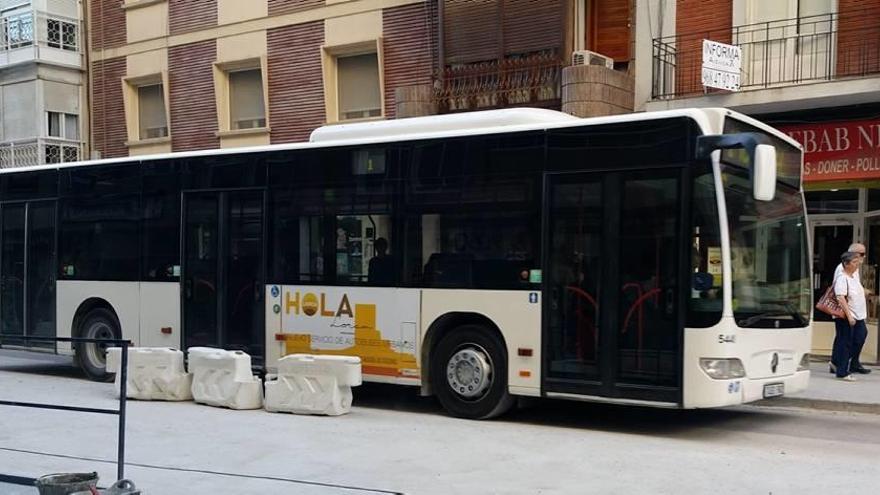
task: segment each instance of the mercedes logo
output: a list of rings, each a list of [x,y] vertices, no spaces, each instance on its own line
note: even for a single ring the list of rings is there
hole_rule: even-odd
[[[777,370],[779,362],[779,358],[778,353],[774,353],[772,358],[771,361],[771,372],[775,374]]]

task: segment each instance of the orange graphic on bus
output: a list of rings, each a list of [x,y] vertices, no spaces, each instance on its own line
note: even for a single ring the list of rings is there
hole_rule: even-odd
[[[354,337],[346,336],[352,342],[348,347],[337,349],[325,349],[315,348],[312,344],[316,336],[304,333],[285,334],[285,355],[298,353],[347,355],[360,357],[362,361],[362,370],[364,374],[400,377],[404,376],[413,377],[412,370],[417,369],[414,342],[400,342],[397,347],[412,348],[414,353],[397,352],[389,339],[383,339],[381,330],[376,328],[376,304],[356,304],[354,310]],[[401,371],[407,369],[410,373],[405,374]],[[347,299],[344,295],[343,300],[347,305]],[[300,301],[298,295],[293,301]],[[329,316],[340,315],[332,312]],[[285,302],[291,301],[288,296]],[[338,340],[343,337],[333,337]],[[303,304],[307,297],[303,297]],[[341,302],[340,312],[343,306]]]

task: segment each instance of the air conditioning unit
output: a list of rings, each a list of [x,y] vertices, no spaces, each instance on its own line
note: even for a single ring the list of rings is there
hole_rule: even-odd
[[[614,61],[611,57],[587,50],[579,50],[572,53],[572,65],[593,65],[604,66],[609,69],[614,69]]]

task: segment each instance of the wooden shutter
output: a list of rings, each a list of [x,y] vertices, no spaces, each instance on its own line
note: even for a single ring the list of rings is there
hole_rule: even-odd
[[[592,14],[592,20],[591,24],[594,30],[592,50],[613,58],[616,62],[625,62],[630,60],[631,54],[630,24],[631,20],[631,5],[629,0],[594,0]]]
[[[457,64],[499,59],[500,53],[498,30],[499,23],[499,4],[497,0],[445,0],[444,41],[446,64]]]
[[[502,2],[504,55],[527,53],[548,50],[561,49],[563,43],[564,27],[563,0],[505,0]]]

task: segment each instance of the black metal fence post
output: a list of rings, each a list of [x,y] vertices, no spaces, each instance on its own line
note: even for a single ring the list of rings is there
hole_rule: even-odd
[[[121,358],[119,412],[118,439],[117,474],[117,480],[124,480],[125,435],[126,417],[127,383],[127,372],[128,350],[129,344],[127,340],[122,343]]]
[[[31,403],[0,400],[0,405],[79,412],[116,415],[119,417],[118,432],[117,466],[117,480],[124,479],[125,433],[126,417],[128,349],[131,344],[128,340],[105,339],[38,337],[18,335],[0,335],[0,343],[3,338],[52,342],[88,343],[116,345],[121,347],[120,393],[118,410],[68,406],[53,404]]]

